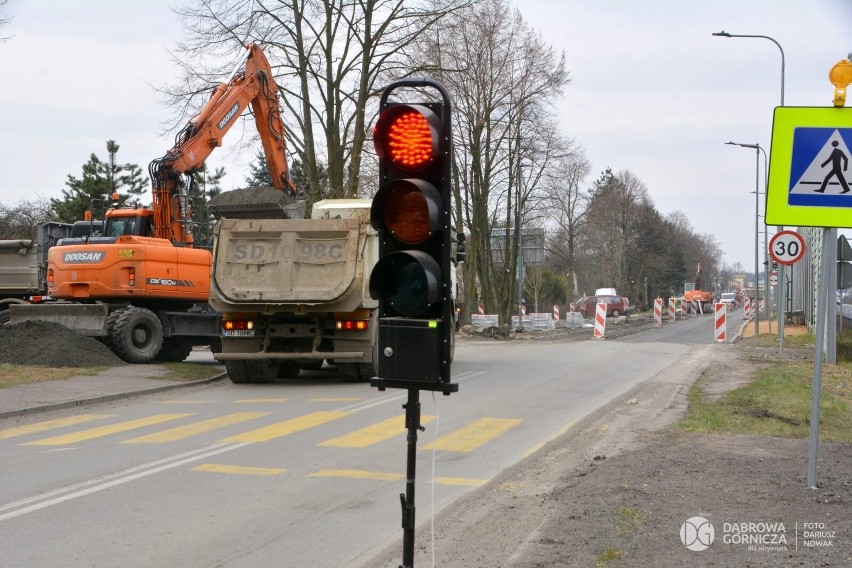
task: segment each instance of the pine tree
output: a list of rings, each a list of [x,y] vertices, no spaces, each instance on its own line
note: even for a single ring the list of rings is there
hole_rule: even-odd
[[[62,199],[51,198],[50,203],[56,215],[55,221],[70,223],[84,219],[86,210],[92,210],[95,216],[101,216],[103,211],[112,204],[112,193],[119,193],[118,205],[141,205],[141,197],[145,192],[149,183],[147,177],[143,177],[142,170],[136,163],[116,164],[115,157],[121,147],[110,139],[106,144],[108,155],[108,162],[103,162],[92,152],[89,161],[82,166],[82,175],[79,179],[69,174],[65,184],[69,188],[62,191]]]
[[[257,152],[255,160],[249,165],[250,169],[249,174],[243,179],[247,187],[259,187],[257,186],[269,187],[273,186],[265,155],[262,149]],[[304,192],[308,185],[308,180],[301,161],[297,159],[293,159],[289,165],[289,176],[297,188],[297,191],[304,196]],[[325,168],[321,168],[318,182],[323,194],[327,194],[329,180],[328,173]]]

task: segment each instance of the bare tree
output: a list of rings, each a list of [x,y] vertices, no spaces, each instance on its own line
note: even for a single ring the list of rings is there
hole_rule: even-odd
[[[0,13],[0,31],[6,26],[10,24],[12,20],[11,16]],[[0,35],[0,44],[11,38],[9,36]],[[0,0],[0,11],[2,11],[7,3],[7,0]]]
[[[639,222],[641,218],[639,214],[642,204],[650,201],[647,188],[631,171],[621,171],[616,175],[608,168],[595,184],[589,203],[588,224],[584,242],[587,254],[597,268],[594,285],[613,286],[620,290],[629,282],[628,271],[629,261],[638,251]]]
[[[517,249],[520,220],[518,212],[533,191],[547,161],[531,141],[553,130],[549,102],[560,95],[568,80],[563,54],[554,52],[524,21],[522,15],[505,0],[485,0],[449,14],[419,42],[423,60],[440,62],[433,75],[445,84],[454,97],[455,158],[454,173],[456,226],[466,226],[469,233],[467,263],[463,278],[466,290],[478,290],[490,312],[497,311],[507,322],[517,288]],[[502,264],[494,266],[492,230],[495,226],[506,230]],[[465,300],[471,312],[478,299],[471,294]]]
[[[546,201],[547,216],[553,225],[553,236],[549,241],[549,252],[565,262],[565,270],[571,275],[574,298],[578,297],[580,293],[575,260],[575,251],[580,234],[586,222],[585,218],[588,195],[581,187],[591,171],[591,165],[580,149],[575,153],[567,152],[555,161],[553,167],[548,169],[543,179]]]
[[[184,79],[180,85],[166,90],[169,102],[181,117],[188,109],[199,107],[211,87],[222,80],[224,63],[239,58],[243,45],[254,42],[261,45],[274,68],[286,111],[287,137],[306,175],[308,202],[330,197],[351,197],[374,193],[375,187],[359,188],[361,163],[368,137],[367,122],[376,107],[372,102],[387,77],[404,75],[414,72],[408,53],[409,46],[418,36],[431,29],[444,14],[460,2],[449,0],[431,8],[427,2],[391,0],[194,0],[178,11],[187,24],[187,39],[179,46],[177,58],[183,69]],[[328,179],[329,195],[322,194],[322,178]]]
[[[37,199],[35,200],[24,200],[12,205],[7,205],[0,203],[0,239],[37,239],[37,225],[53,219],[53,212],[49,199]]]

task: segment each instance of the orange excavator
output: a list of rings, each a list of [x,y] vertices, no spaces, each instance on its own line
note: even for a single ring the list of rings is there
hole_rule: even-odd
[[[684,291],[684,301],[689,302],[696,302],[700,304],[702,309],[706,314],[713,310],[713,296],[711,292],[702,290],[701,287],[701,264],[697,263],[696,271],[694,279],[694,289]]]
[[[258,45],[250,45],[227,80],[218,86],[200,113],[177,134],[174,147],[149,165],[153,198],[151,208],[113,208],[106,212],[103,236],[63,240],[49,251],[47,276],[48,294],[57,302],[26,306],[12,313],[12,323],[32,319],[56,321],[85,334],[99,337],[121,358],[134,364],[155,360],[183,360],[195,345],[209,344],[215,351],[220,335],[220,316],[206,305],[210,289],[212,258],[209,250],[194,246],[191,200],[193,177],[247,107],[251,105],[274,187],[292,198],[297,191],[288,174],[285,132],[278,99],[278,91],[269,62]]]

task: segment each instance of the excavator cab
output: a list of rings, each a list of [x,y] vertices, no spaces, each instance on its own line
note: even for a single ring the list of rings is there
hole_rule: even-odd
[[[104,230],[104,236],[113,239],[119,237],[128,235],[139,236],[153,236],[153,211],[149,209],[114,209],[107,212],[106,220]]]

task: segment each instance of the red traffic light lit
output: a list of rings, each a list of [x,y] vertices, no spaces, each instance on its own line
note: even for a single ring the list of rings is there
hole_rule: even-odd
[[[438,154],[440,147],[439,133],[440,119],[431,109],[420,105],[395,105],[383,113],[379,118],[374,129],[374,144],[379,158],[388,158],[395,165],[410,172],[426,168]]]

